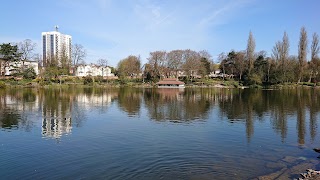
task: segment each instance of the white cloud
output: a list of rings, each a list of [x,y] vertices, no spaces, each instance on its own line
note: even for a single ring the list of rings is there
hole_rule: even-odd
[[[239,10],[245,7],[249,4],[253,2],[252,0],[243,0],[239,1],[232,1],[225,4],[221,7],[215,8],[217,7],[212,7],[212,9],[210,9],[211,13],[209,13],[209,15],[202,18],[199,24],[199,26],[208,26],[213,25],[226,24],[228,20],[236,16],[239,12]]]

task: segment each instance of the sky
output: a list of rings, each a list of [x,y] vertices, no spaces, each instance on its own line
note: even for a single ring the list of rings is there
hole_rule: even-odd
[[[73,43],[82,44],[87,52],[86,63],[96,63],[99,58],[107,59],[110,66],[117,66],[118,62],[130,55],[140,55],[142,63],[146,63],[150,52],[161,50],[168,51],[179,49],[189,49],[197,51],[205,50],[210,53],[216,63],[218,54],[234,50],[238,51],[246,49],[249,32],[252,31],[256,44],[256,51],[265,50],[269,56],[276,41],[281,40],[284,32],[288,33],[290,44],[290,55],[297,55],[300,29],[303,25],[308,32],[309,44],[314,32],[320,34],[320,1],[316,0],[50,0],[12,0],[0,2],[0,43],[18,42],[29,39],[37,43],[36,53],[41,54],[41,32],[52,31],[57,24],[61,33],[71,35]]]

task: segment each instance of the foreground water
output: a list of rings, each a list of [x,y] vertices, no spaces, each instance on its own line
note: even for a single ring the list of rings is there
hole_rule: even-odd
[[[284,167],[289,167],[297,163],[316,159],[317,154],[312,151],[312,147],[320,147],[318,126],[319,122],[320,100],[319,90],[311,89],[269,90],[187,89],[142,89],[128,88],[120,89],[67,88],[63,89],[9,89],[0,91],[0,179],[249,179],[274,172]]]

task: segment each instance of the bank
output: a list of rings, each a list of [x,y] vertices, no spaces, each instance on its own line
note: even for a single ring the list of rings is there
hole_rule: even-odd
[[[149,88],[158,87],[157,82],[147,82],[142,79],[105,79],[97,77],[86,77],[78,78],[80,77],[65,76],[67,77],[45,79],[41,78],[32,79],[14,78],[8,78],[0,80],[0,88],[11,87],[28,87],[26,88],[35,87],[42,87],[65,86],[93,87],[136,87]],[[270,84],[264,85],[259,85],[255,84],[251,85],[245,85],[238,81],[232,80],[206,79],[196,79],[192,80],[180,80],[185,83],[185,88],[236,88],[243,89],[247,88],[256,89],[276,89],[297,88],[301,87],[310,88],[320,88],[320,83],[311,83],[307,82],[295,83]]]

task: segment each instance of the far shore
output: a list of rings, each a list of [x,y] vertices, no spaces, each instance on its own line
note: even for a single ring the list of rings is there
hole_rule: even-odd
[[[49,80],[37,79],[32,80],[26,79],[6,79],[0,80],[0,89],[5,88],[43,88],[66,87],[86,87],[109,88],[130,87],[141,88],[157,88],[156,83],[152,82],[145,82],[140,79],[122,79],[124,80],[116,79],[111,80],[101,79],[95,79],[93,78],[88,80],[85,78],[82,79],[78,78],[67,78],[63,79],[53,79]],[[239,82],[234,80],[217,80],[207,79],[205,80],[199,80],[188,82],[190,81],[185,82],[185,88],[216,88],[239,89],[262,89],[273,90],[278,89],[301,88],[320,88],[320,83],[310,83],[306,82],[298,83],[288,83],[269,85],[251,85],[249,86],[243,85]]]

